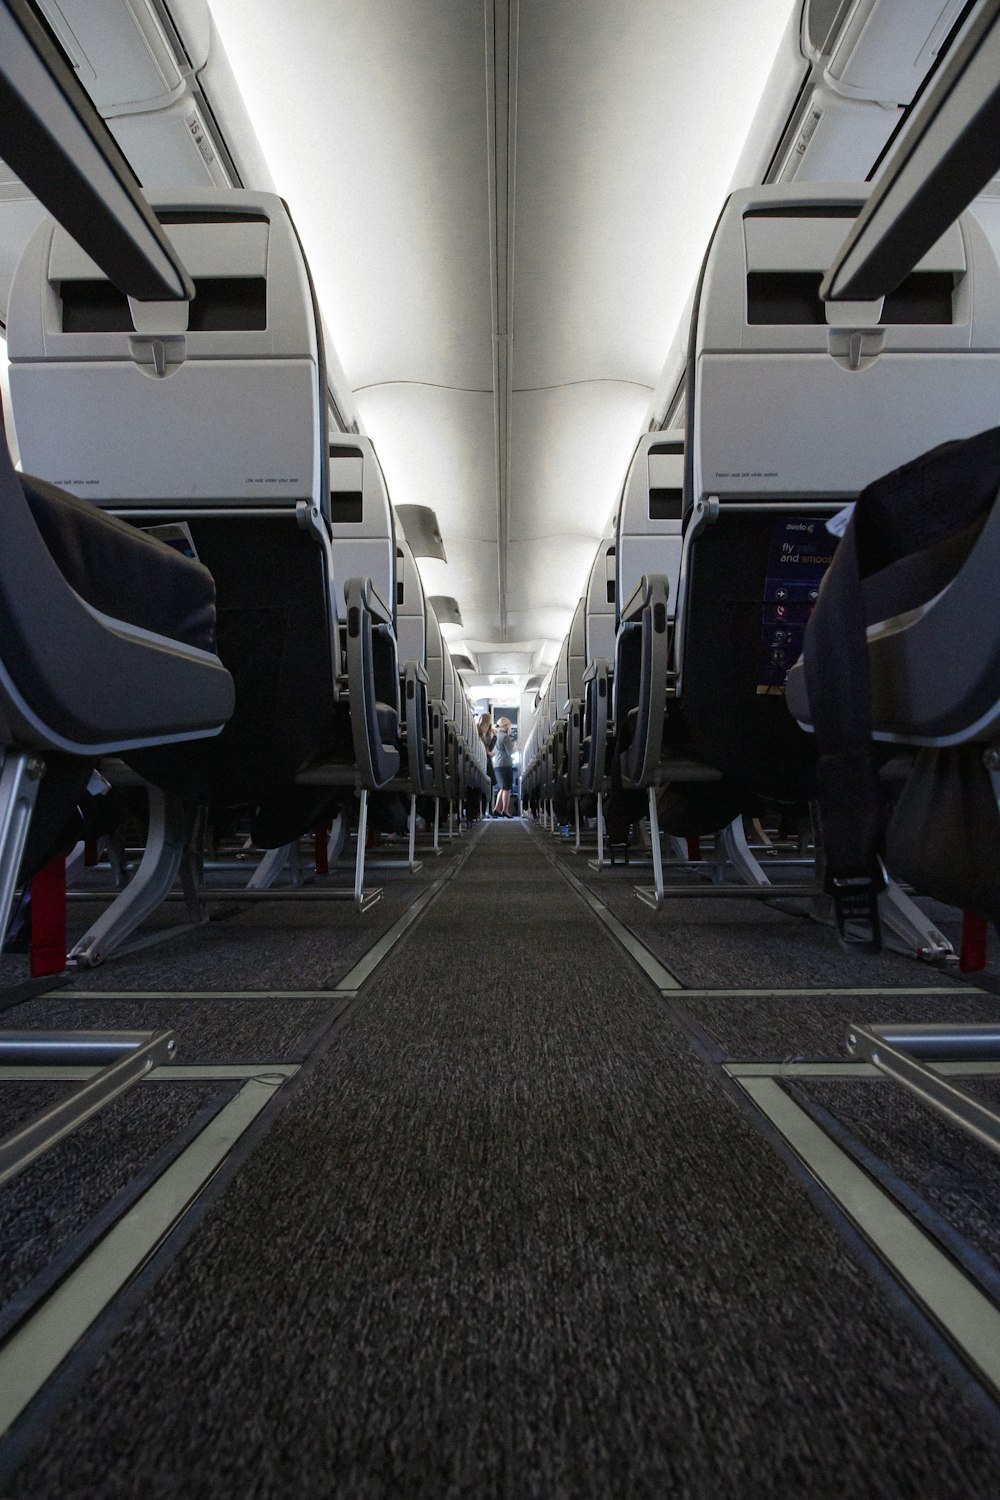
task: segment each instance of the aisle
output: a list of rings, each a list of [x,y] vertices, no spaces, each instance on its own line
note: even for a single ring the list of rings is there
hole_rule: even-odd
[[[303,1085],[138,1307],[123,1303],[117,1330],[40,1447],[2,1489],[8,1497],[345,1497],[498,1497],[835,1496],[973,1495],[1000,1492],[1000,1442],[993,1412],[769,1140],[716,1068],[695,1055],[665,1004],[550,862],[540,837],[514,822],[483,827],[465,862],[364,991]]]

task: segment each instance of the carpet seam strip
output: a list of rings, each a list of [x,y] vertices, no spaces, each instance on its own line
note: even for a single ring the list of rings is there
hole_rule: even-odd
[[[793,1102],[817,1124],[876,1184],[918,1227],[927,1237],[937,1241],[942,1250],[970,1281],[977,1282],[992,1302],[1000,1309],[1000,1269],[973,1245],[881,1156],[869,1147],[827,1107],[807,1095],[796,1096]]]
[[[277,1075],[271,1085],[257,1079],[249,1080],[116,1222],[31,1314],[6,1337],[0,1350],[0,1437],[12,1426],[80,1339],[84,1337],[108,1305],[160,1243],[218,1169],[242,1135],[286,1081]]]
[[[936,1244],[906,1210],[894,1201],[798,1103],[772,1079],[743,1079],[738,1085],[786,1140],[790,1147],[902,1284],[904,1290],[972,1368],[994,1397],[1000,1396],[1000,1310]]]
[[[196,1112],[175,1134],[160,1147],[118,1191],[93,1214],[45,1266],[27,1281],[0,1310],[0,1351],[8,1338],[29,1319],[35,1310],[78,1265],[97,1248],[108,1232],[144,1195],[153,1184],[211,1123],[220,1112],[235,1096],[235,1091],[220,1089],[217,1095]],[[206,1079],[197,1081],[225,1083],[243,1083],[242,1079]]]
[[[663,994],[683,991],[683,984],[619,918],[566,867],[559,857],[543,847],[540,852],[602,925],[633,960],[644,976]]]

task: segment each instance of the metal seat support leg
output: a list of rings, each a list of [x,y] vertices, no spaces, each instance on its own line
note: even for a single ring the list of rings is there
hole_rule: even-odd
[[[926,962],[944,965],[957,965],[958,957],[952,945],[917,905],[890,877],[886,888],[879,897],[880,914],[884,926],[911,951]]]
[[[368,808],[368,790],[364,787],[360,793],[360,799],[355,867],[354,900],[358,909],[363,911],[365,902],[364,883],[367,834]]]
[[[417,795],[411,793],[408,826],[408,866],[411,873],[417,873],[421,867],[420,862],[415,859],[415,851],[417,810]]]
[[[192,827],[192,811],[180,797],[166,794],[151,785],[148,789],[149,809],[149,828],[146,847],[138,868],[129,883],[76,944],[69,955],[69,962],[84,967],[95,967],[121,947],[128,937],[161,905],[175,883]]]
[[[725,861],[732,865],[739,880],[744,884],[752,886],[766,886],[771,883],[757,860],[750,850],[746,836],[742,815],[740,815],[717,836],[717,844]]]
[[[40,758],[23,752],[7,752],[3,757],[0,769],[0,942],[6,930],[32,815],[44,766]]]
[[[293,859],[298,843],[289,843],[266,851],[247,884],[247,891],[263,891],[270,888],[287,866],[293,866]],[[290,871],[293,885],[301,884],[301,878],[295,879],[294,866]]]
[[[657,805],[656,787],[650,787],[648,791],[649,821],[649,831],[653,863],[655,903],[657,911],[661,908],[664,897],[664,879]]]

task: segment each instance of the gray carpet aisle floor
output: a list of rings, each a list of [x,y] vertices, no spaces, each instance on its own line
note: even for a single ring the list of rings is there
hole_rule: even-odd
[[[658,914],[634,897],[633,885],[650,881],[648,872],[614,869],[597,872],[546,835],[538,834],[543,848],[558,856],[564,868],[583,882],[687,988],[754,989],[754,995],[679,995],[677,1003],[725,1059],[845,1060],[845,1037],[850,1023],[1000,1022],[1000,997],[988,974],[962,977],[889,950],[877,956],[849,954],[839,945],[832,930],[809,919],[755,900],[724,897],[668,899]],[[846,996],[829,993],[842,987],[897,988],[900,994],[877,996]],[[788,990],[800,985],[808,994],[769,994],[771,988]],[[946,994],[920,994],[928,986],[946,989]]]
[[[329,988],[405,911],[418,892],[441,874],[449,861],[447,857],[427,860],[417,877],[395,872],[373,872],[371,884],[383,883],[383,900],[361,915],[349,901],[266,902],[240,908],[237,900],[231,904],[232,913],[158,946],[114,958],[95,969],[75,975],[73,990],[205,990],[263,991]],[[0,958],[0,985],[14,985],[28,976],[28,959],[21,955]],[[70,938],[81,935],[103,909],[90,903],[69,907]],[[160,909],[149,928],[183,923],[186,919],[182,903],[171,903]],[[336,882],[343,887],[346,878],[339,874]]]
[[[654,912],[634,895],[633,886],[652,884],[650,869],[591,871],[585,859],[574,857],[547,835],[539,835],[574,875],[585,883],[637,934],[686,987],[758,987],[800,985],[810,988],[949,983],[939,970],[888,950],[877,956],[849,954],[838,944],[834,929],[753,898],[707,896],[667,900],[661,913]],[[765,932],[774,940],[762,943]]]
[[[995,1410],[837,1227],[722,1085],[719,1069],[695,1056],[669,1013],[520,825],[484,828],[467,863],[384,966],[326,1054],[146,1297],[118,1327],[98,1328],[80,1389],[36,1431],[41,1444],[0,1488],[7,1500],[104,1497],[387,1497],[584,1500],[612,1497],[985,1497],[1000,1493],[1000,1428]]]

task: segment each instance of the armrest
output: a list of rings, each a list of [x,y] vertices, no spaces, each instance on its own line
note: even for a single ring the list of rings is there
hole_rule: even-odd
[[[429,760],[430,740],[429,680],[425,667],[414,662],[407,662],[403,671],[408,773],[412,788],[419,794],[429,791],[433,783],[433,767]]]
[[[623,612],[616,648],[615,691],[615,722],[620,736],[628,725],[632,730],[631,738],[621,753],[622,785],[628,788],[642,788],[651,785],[662,753],[668,683],[670,679],[671,638],[668,612],[669,582],[665,575],[644,576]]]
[[[585,696],[581,748],[587,747],[587,760],[581,760],[579,779],[580,786],[585,792],[595,793],[601,790],[607,773],[607,747],[611,682],[607,661],[600,659],[589,665],[584,675]]]
[[[582,750],[584,705],[582,699],[570,699],[566,706],[566,758],[568,790],[571,796],[575,796],[580,789],[580,777]]]
[[[345,598],[347,618],[347,672],[350,718],[355,758],[362,784],[372,791],[383,787],[399,772],[401,758],[398,747],[399,723],[399,683],[395,638],[390,611],[367,579],[355,578],[345,580]]]

